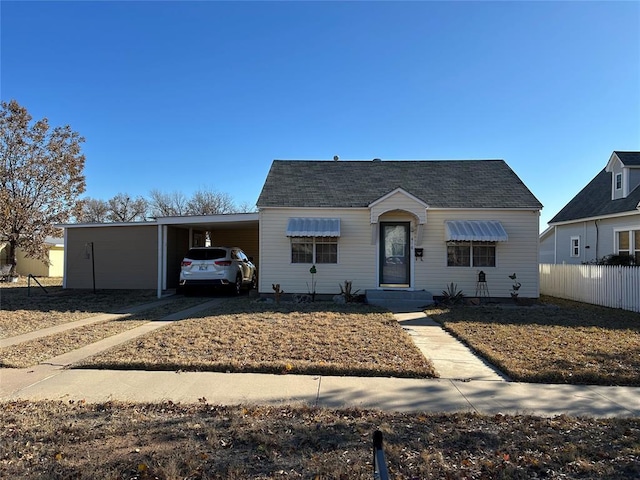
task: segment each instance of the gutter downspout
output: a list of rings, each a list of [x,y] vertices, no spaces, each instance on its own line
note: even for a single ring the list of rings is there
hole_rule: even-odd
[[[588,244],[587,238],[588,240],[587,234],[588,230],[587,229],[587,221],[585,221],[584,224],[584,238],[583,242],[584,246],[582,249],[582,262],[584,263],[586,260],[586,247]]]
[[[600,220],[596,219],[594,222],[596,232],[595,247],[595,258],[596,262],[598,261],[599,257],[599,253],[598,249],[599,243],[599,225],[598,225]]]
[[[553,264],[557,264],[557,226],[554,226],[554,255]]]

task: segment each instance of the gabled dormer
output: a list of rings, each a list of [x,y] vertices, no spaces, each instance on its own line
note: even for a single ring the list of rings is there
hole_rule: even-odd
[[[611,174],[611,196],[612,200],[626,198],[632,191],[640,186],[640,152],[628,152],[614,151],[611,156],[605,170]]]

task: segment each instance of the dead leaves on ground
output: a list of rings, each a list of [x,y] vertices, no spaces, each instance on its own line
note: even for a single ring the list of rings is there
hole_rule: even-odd
[[[0,478],[20,478],[28,474],[36,478],[158,478],[221,479],[332,478],[363,479],[372,477],[371,452],[373,430],[383,431],[385,453],[392,479],[432,478],[504,479],[557,478],[638,478],[640,472],[640,419],[589,419],[560,416],[550,419],[528,416],[457,414],[396,414],[357,409],[331,410],[310,407],[252,406],[223,407],[210,405],[204,399],[193,406],[171,403],[141,404],[65,402],[12,402],[0,404],[0,419],[3,456],[0,460]]]

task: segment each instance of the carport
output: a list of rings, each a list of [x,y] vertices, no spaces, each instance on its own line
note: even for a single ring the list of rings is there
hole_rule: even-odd
[[[205,246],[208,233],[210,245],[231,246],[240,247],[258,266],[259,258],[259,229],[258,212],[249,214],[237,214],[197,216],[160,217],[156,219],[158,227],[158,282],[157,289],[159,298],[166,289],[176,288],[178,284],[181,261],[188,249],[194,246]]]
[[[238,246],[259,265],[259,214],[255,213],[195,216],[159,217],[146,222],[73,224],[57,225],[64,229],[65,244],[63,288],[132,289],[156,289],[159,299],[166,290],[178,287],[180,261],[191,246],[204,246],[208,239],[212,245]]]

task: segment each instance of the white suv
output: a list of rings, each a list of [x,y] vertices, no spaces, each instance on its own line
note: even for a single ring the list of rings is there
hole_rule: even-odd
[[[257,289],[257,278],[256,267],[239,247],[196,247],[190,249],[182,261],[179,284],[181,290],[185,290],[189,287],[198,286],[213,286],[230,288],[235,295],[239,294],[242,288]]]

